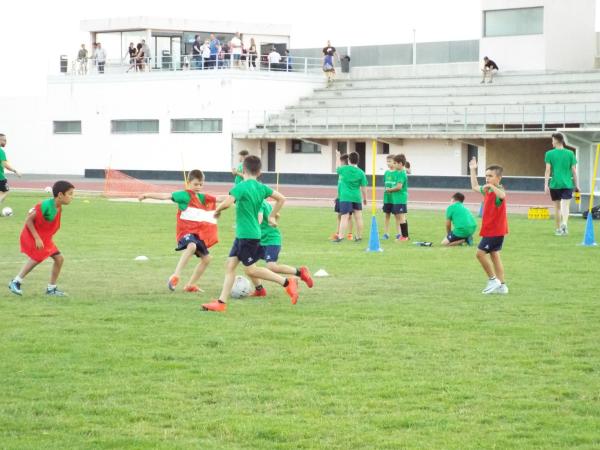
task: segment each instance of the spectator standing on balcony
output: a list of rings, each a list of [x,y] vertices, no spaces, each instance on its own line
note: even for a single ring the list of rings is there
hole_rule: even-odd
[[[77,62],[78,60],[79,72],[81,74],[87,74],[88,52],[89,51],[85,48],[85,44],[81,44],[81,48],[78,52]]]
[[[210,41],[211,40],[207,39],[203,42],[205,43],[200,47],[202,60],[202,69],[208,68],[210,63],[211,50],[210,49]]]
[[[96,45],[97,45],[96,53],[95,53],[98,69],[98,73],[103,74],[104,74],[104,69],[106,61],[106,51],[101,47],[101,43],[97,41]]]
[[[145,55],[142,43],[138,43],[136,47],[137,48],[136,61],[136,67],[138,71],[142,71],[142,73],[145,69]]]
[[[129,56],[129,61],[130,65],[127,71],[128,72],[132,69],[137,70],[136,58],[137,54],[137,49],[134,43],[132,42],[131,41],[128,49],[127,52]]]
[[[499,69],[496,63],[492,60],[486,56],[483,58],[484,64],[484,65],[482,69],[483,77],[481,83],[482,84],[486,83],[485,82],[486,77],[489,76],[489,80],[488,83],[492,83],[493,81],[493,77],[494,75]]]
[[[195,39],[193,44],[192,53],[192,70],[198,70],[202,65],[201,61],[202,57],[202,46],[201,39],[200,35],[195,35]]]
[[[95,41],[92,45],[92,49],[90,57],[91,61],[91,66],[95,69],[97,70],[97,61],[96,57],[97,49],[97,44]]]
[[[141,41],[143,53],[144,53],[144,62],[148,69],[148,71],[151,67],[151,63],[150,65],[151,59],[151,52],[150,48],[146,43],[146,42],[143,38]]]
[[[219,68],[226,68],[230,66],[230,62],[231,62],[230,58],[231,56],[229,44],[225,42],[220,48],[219,53],[218,59],[219,63]]]
[[[253,71],[256,67],[256,63],[257,55],[258,55],[257,48],[254,38],[251,38],[250,43],[250,45],[248,49],[249,61],[249,66]]]
[[[336,52],[336,48],[331,45],[330,41],[327,41],[327,45],[322,49],[323,55],[323,70],[327,77],[327,81],[328,83],[332,82],[335,77],[334,57],[337,56],[339,61],[339,57]]]
[[[232,66],[238,68],[240,67],[240,61],[242,53],[242,43],[239,32],[236,32],[234,37],[231,40],[229,45],[231,54],[232,62]]]
[[[210,67],[215,68],[216,68],[217,63],[217,59],[221,46],[221,45],[220,41],[216,38],[214,34],[210,34]]]
[[[281,55],[278,53],[275,47],[272,47],[271,51],[268,56],[268,58],[270,70],[280,70]]]

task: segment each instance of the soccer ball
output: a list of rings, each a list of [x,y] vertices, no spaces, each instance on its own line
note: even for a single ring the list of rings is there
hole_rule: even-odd
[[[48,186],[46,186],[44,190],[46,193],[50,193],[49,194],[53,192],[52,189],[52,187]]]
[[[1,214],[4,217],[8,217],[13,215],[13,211],[10,207],[6,207],[2,209]]]
[[[252,291],[252,286],[250,281],[246,278],[242,276],[236,276],[232,289],[231,293],[231,297],[237,299],[243,298],[248,296]]]

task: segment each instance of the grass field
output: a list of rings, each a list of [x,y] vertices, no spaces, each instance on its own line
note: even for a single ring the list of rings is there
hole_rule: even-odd
[[[0,448],[81,448],[225,448],[294,449],[501,448],[600,448],[600,311],[599,250],[575,245],[582,240],[584,221],[572,219],[570,237],[555,238],[551,221],[529,221],[523,216],[512,216],[503,254],[510,291],[509,296],[481,296],[486,279],[474,256],[474,248],[425,248],[385,241],[383,254],[366,254],[364,244],[326,242],[334,227],[334,216],[327,208],[284,208],[281,223],[285,243],[280,259],[292,265],[306,264],[314,271],[324,267],[332,277],[318,279],[312,291],[303,287],[298,305],[292,306],[281,288],[268,284],[268,299],[232,301],[227,314],[203,313],[198,305],[219,293],[226,254],[231,244],[233,211],[226,212],[220,222],[220,243],[202,284],[207,293],[201,295],[167,292],[166,281],[177,261],[174,238],[174,206],[114,203],[98,198],[77,198],[64,210],[62,228],[55,239],[66,260],[59,286],[70,294],[65,300],[43,296],[50,264],[39,266],[25,281],[23,298],[13,296],[5,286],[25,259],[19,254],[18,237],[26,212],[40,196],[12,193],[8,201],[16,216],[0,220],[0,362]],[[413,212],[409,217],[412,239],[438,242],[443,236],[444,220],[442,212]],[[148,262],[134,262],[136,255],[148,255]]]

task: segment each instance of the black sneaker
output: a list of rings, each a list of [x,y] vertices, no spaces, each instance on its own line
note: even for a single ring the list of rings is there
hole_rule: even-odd
[[[67,296],[68,295],[64,292],[59,290],[55,287],[56,288],[48,289],[46,291],[46,295],[50,296],[63,297]]]

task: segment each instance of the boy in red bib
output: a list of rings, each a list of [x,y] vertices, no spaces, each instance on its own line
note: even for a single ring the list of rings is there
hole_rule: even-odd
[[[469,163],[471,183],[473,190],[481,193],[484,197],[482,224],[480,232],[482,239],[478,247],[477,258],[488,276],[488,282],[482,293],[487,294],[508,294],[508,288],[505,283],[504,270],[500,255],[503,244],[504,237],[508,232],[506,205],[506,194],[501,183],[503,170],[501,166],[494,165],[487,167],[485,175],[487,184],[479,187],[477,179],[477,161],[475,157]]]
[[[62,206],[70,204],[74,194],[74,187],[69,181],[58,181],[52,186],[53,198],[43,201],[30,210],[20,237],[21,252],[29,257],[19,274],[8,285],[10,291],[17,295],[22,295],[21,287],[23,280],[33,269],[50,256],[54,261],[46,294],[52,296],[65,296],[65,293],[57,289],[56,283],[63,264],[64,258],[53,241],[53,237],[60,228]]]
[[[170,200],[178,205],[177,217],[176,236],[178,244],[175,250],[183,252],[173,274],[169,279],[167,285],[170,290],[174,291],[179,281],[183,270],[193,255],[197,256],[200,260],[189,281],[184,288],[184,292],[197,292],[202,291],[196,284],[208,266],[212,258],[207,250],[218,242],[217,222],[214,216],[217,199],[210,195],[202,193],[204,180],[204,176],[201,170],[192,170],[188,176],[188,189],[170,194],[141,194],[139,200],[149,199]]]

